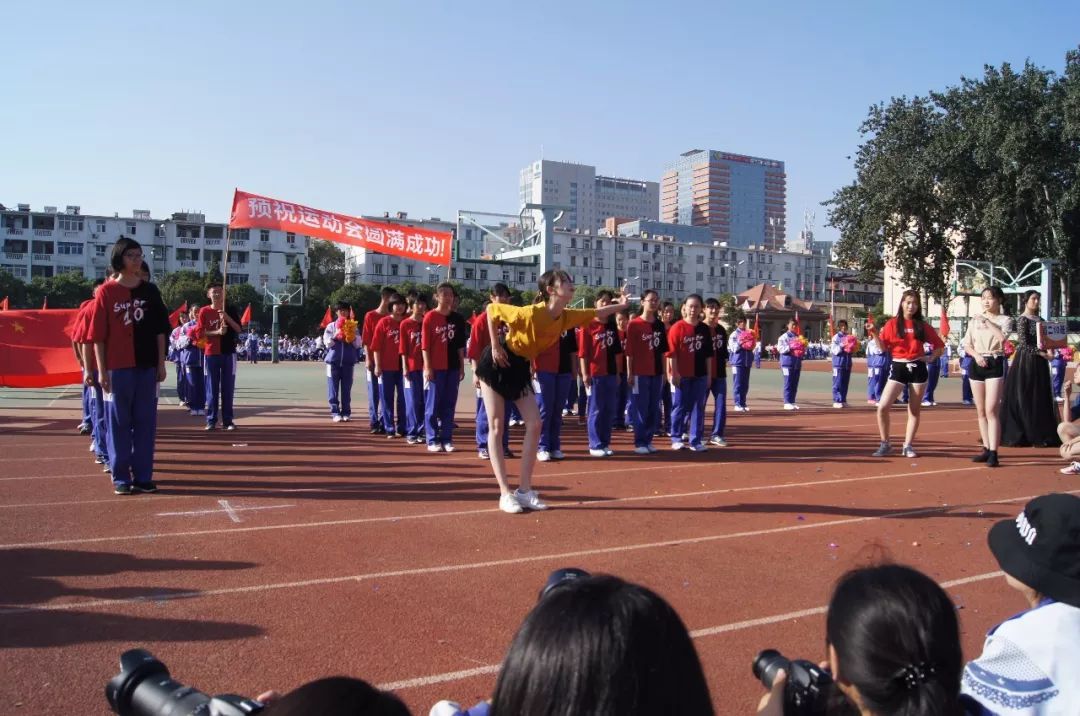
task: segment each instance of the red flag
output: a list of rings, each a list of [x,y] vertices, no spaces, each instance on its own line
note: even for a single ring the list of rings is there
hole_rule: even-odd
[[[48,308],[47,300],[47,296],[46,294],[43,301],[43,305],[41,310],[47,310]]]
[[[250,302],[245,309],[241,317],[240,322],[241,325],[244,326],[248,325],[251,321],[252,317],[251,306]]]
[[[948,320],[946,307],[942,304],[941,310],[940,335],[942,339],[946,338],[950,332],[951,328]]]
[[[5,311],[0,315],[0,387],[47,387],[82,383],[82,372],[71,349],[71,338],[65,331],[73,321],[78,311],[74,309],[58,309],[46,311],[26,310]]]
[[[829,335],[830,341],[835,335],[834,323],[832,314],[830,314],[828,320]]]
[[[755,317],[753,331],[756,341],[760,341],[759,314],[755,314]]]
[[[797,308],[794,313],[794,320],[796,325],[795,330],[795,335],[802,335],[800,321],[799,323],[799,318]]]
[[[0,302],[0,311],[5,311],[9,310],[9,299],[6,295]]]
[[[178,327],[180,322],[181,316],[186,314],[188,310],[186,300],[181,306],[169,315],[169,319],[170,325],[174,328]]]
[[[325,329],[328,325],[334,321],[332,314],[331,308],[332,307],[328,306],[325,313],[323,318],[320,324],[320,329]]]

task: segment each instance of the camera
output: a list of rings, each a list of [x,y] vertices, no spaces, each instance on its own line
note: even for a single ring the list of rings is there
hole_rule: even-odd
[[[783,713],[787,716],[810,716],[827,714],[829,710],[829,703],[834,691],[831,675],[812,662],[800,659],[789,660],[776,650],[768,649],[760,652],[753,661],[752,668],[753,674],[767,689],[771,689],[778,671],[782,669],[787,673],[787,679],[784,691]]]
[[[120,658],[121,672],[106,684],[105,694],[113,712],[121,716],[246,716],[263,711],[263,705],[258,701],[231,694],[212,697],[192,687],[184,685],[172,679],[166,666],[146,650],[134,649],[123,653]]]

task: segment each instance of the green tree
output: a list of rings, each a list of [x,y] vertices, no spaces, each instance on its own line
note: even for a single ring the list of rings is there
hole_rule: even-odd
[[[184,270],[165,275],[158,284],[163,300],[170,310],[174,310],[186,302],[189,306],[196,305],[204,305],[208,302],[205,279],[196,272],[191,270]]]
[[[223,277],[218,262],[215,258],[211,262],[206,273],[203,284],[205,289],[209,288],[210,285],[214,283],[223,283]]]
[[[24,282],[6,270],[0,270],[0,301],[6,296],[9,300],[10,308],[14,309],[27,307],[27,295],[26,286]]]
[[[94,286],[92,281],[88,279],[81,273],[64,273],[49,277],[34,277],[26,288],[26,300],[31,308],[39,308],[47,296],[49,308],[77,308],[82,302],[91,298]]]
[[[287,280],[289,283],[300,284],[304,284],[304,277],[299,262],[291,264]]]

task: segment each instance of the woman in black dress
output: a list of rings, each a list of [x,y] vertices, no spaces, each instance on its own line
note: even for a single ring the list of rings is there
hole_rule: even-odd
[[[1017,346],[1015,356],[1009,369],[1006,380],[1004,405],[1002,411],[1002,445],[1013,447],[1057,447],[1060,443],[1056,430],[1058,419],[1052,392],[1048,358],[1037,347],[1037,324],[1041,319],[1038,314],[1041,298],[1039,292],[1031,290],[1024,294],[1024,313],[1016,319]]]

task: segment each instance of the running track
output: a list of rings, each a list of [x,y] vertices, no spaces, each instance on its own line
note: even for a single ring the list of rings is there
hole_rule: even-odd
[[[329,424],[322,409],[305,406],[254,407],[241,414],[242,431],[207,434],[173,407],[162,405],[156,495],[116,497],[86,448],[86,439],[72,434],[73,411],[40,409],[8,423],[0,439],[0,575],[0,714],[109,713],[101,693],[122,650],[142,645],[158,655],[178,679],[210,693],[285,691],[318,676],[347,673],[396,690],[419,716],[441,697],[470,704],[489,694],[506,647],[550,571],[566,565],[613,573],[656,589],[672,603],[692,631],[720,714],[751,713],[761,691],[748,669],[755,652],[768,646],[817,661],[823,654],[823,609],[834,580],[846,569],[883,556],[919,567],[944,584],[960,610],[966,655],[977,654],[985,629],[1024,606],[1001,578],[984,538],[992,521],[1014,516],[1028,498],[1051,491],[1080,491],[1077,482],[1059,474],[1052,451],[1011,450],[997,471],[967,462],[977,437],[972,410],[942,406],[925,412],[917,460],[868,458],[877,443],[870,408],[840,411],[805,404],[798,416],[769,408],[729,418],[730,449],[632,456],[625,436],[616,436],[617,456],[602,461],[583,457],[585,431],[568,421],[568,461],[538,465],[538,486],[554,510],[511,517],[499,512],[489,467],[469,449],[472,420],[459,413],[461,451],[439,455],[367,434],[362,423]]]

